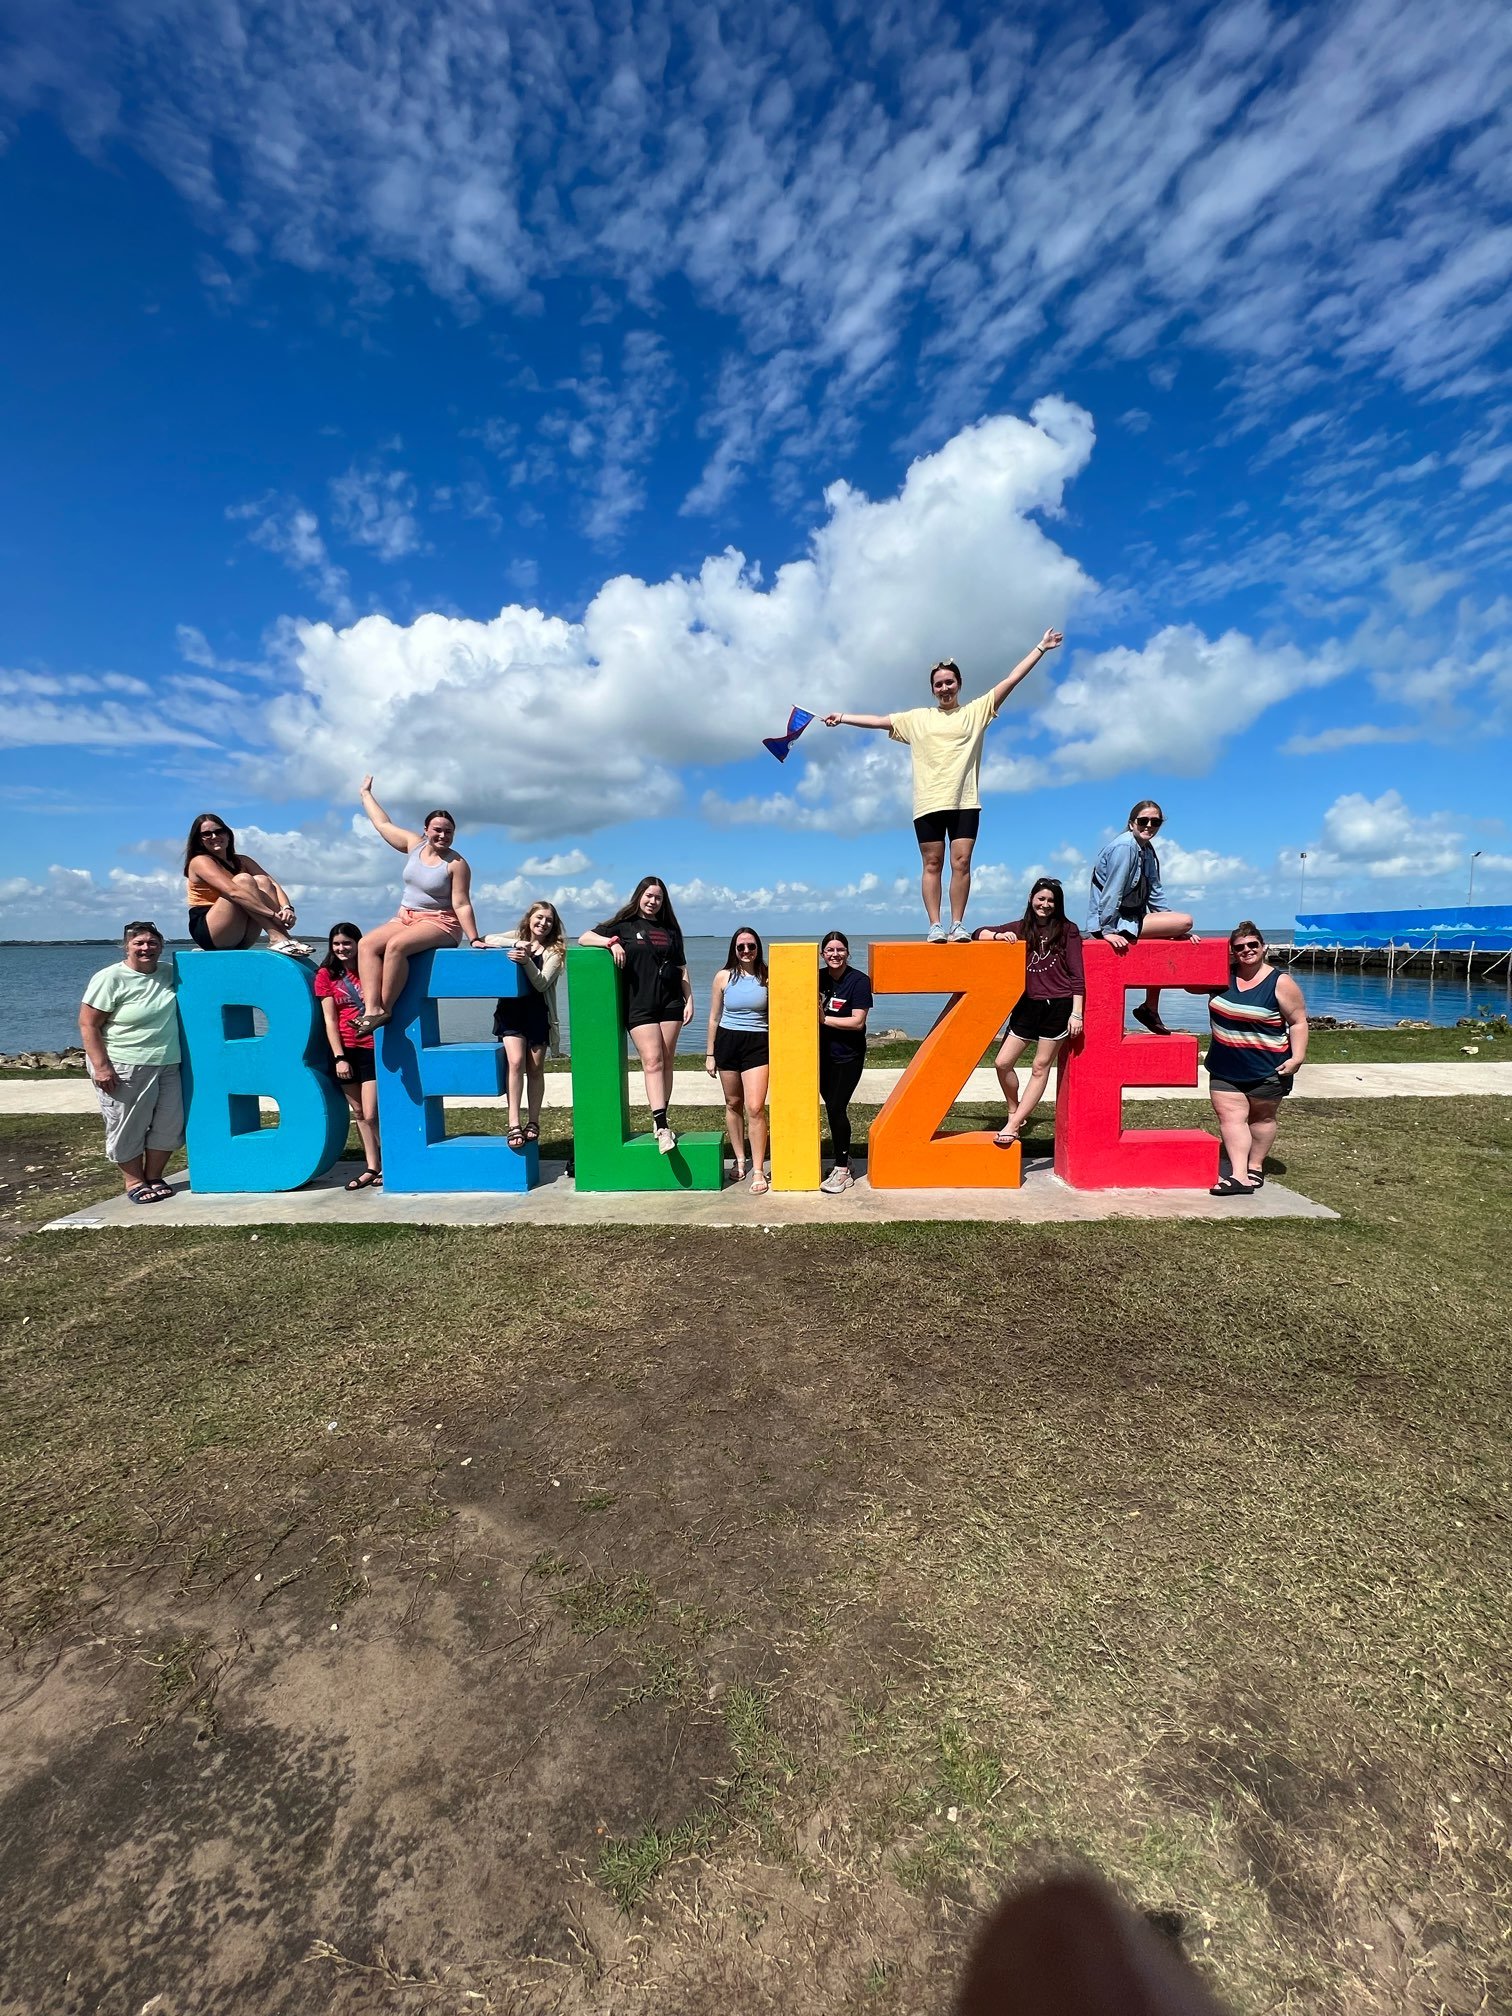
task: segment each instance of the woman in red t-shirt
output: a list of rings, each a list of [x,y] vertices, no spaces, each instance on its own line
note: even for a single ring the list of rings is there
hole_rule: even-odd
[[[360,930],[354,923],[343,921],[330,928],[327,954],[315,973],[315,994],[322,1007],[326,1031],[334,1061],[334,1074],[352,1112],[363,1150],[365,1166],[345,1187],[349,1191],[368,1189],[382,1182],[377,1109],[374,1039],[371,1033],[362,1034],[356,1026],[365,1006],[357,965]]]

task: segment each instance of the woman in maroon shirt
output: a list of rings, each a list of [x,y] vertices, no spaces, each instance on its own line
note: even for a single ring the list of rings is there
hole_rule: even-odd
[[[980,929],[974,935],[980,939],[1023,940],[1027,954],[1026,989],[1014,1008],[994,1065],[1009,1108],[1008,1120],[994,1138],[996,1146],[1010,1147],[1045,1093],[1049,1072],[1064,1042],[1082,1035],[1085,982],[1081,935],[1065,914],[1063,890],[1060,881],[1043,876],[1033,884],[1024,916],[1018,922]],[[1036,1046],[1028,1084],[1021,1098],[1015,1064],[1032,1041]]]

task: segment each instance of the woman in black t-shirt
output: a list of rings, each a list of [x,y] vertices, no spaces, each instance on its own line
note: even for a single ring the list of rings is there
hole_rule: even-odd
[[[868,977],[849,966],[849,940],[842,931],[832,931],[822,940],[819,982],[819,1082],[834,1150],[834,1166],[820,1188],[828,1194],[837,1194],[851,1187],[851,1129],[848,1108],[865,1064],[865,1021],[874,999]]]
[[[674,1059],[679,1032],[691,1020],[694,1005],[682,934],[665,884],[659,877],[643,877],[628,902],[613,917],[581,935],[580,945],[608,948],[623,976],[627,1027],[642,1064],[646,1096],[660,1153],[670,1153],[678,1138],[667,1121]]]

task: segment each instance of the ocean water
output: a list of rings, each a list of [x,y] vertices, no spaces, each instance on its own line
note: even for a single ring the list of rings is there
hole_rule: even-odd
[[[63,1048],[78,1041],[77,1021],[79,1001],[90,975],[119,955],[117,945],[104,943],[0,944],[0,1053]],[[1312,1012],[1373,1026],[1390,1026],[1407,1017],[1447,1025],[1485,1005],[1504,1014],[1512,1007],[1512,980],[1504,966],[1491,981],[1410,973],[1390,979],[1383,973],[1311,972],[1304,967],[1296,975]],[[695,1020],[682,1042],[687,1055],[703,1055],[710,985],[727,949],[728,937],[689,937],[687,947],[695,997]],[[924,1035],[935,1021],[946,996],[886,996],[871,1013],[871,1029],[897,1029],[914,1038]],[[443,1003],[441,1018],[443,1035],[452,1040],[477,1040],[490,1035],[491,1006],[484,1002]],[[1207,1022],[1205,1001],[1169,990],[1162,1000],[1168,1026],[1205,1031]],[[864,968],[869,940],[856,933],[852,939],[852,963]],[[566,984],[558,989],[564,1041],[569,1033]]]

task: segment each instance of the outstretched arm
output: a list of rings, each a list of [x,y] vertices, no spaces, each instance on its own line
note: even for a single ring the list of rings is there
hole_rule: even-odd
[[[373,778],[370,773],[363,781],[360,794],[363,808],[375,828],[386,841],[397,850],[408,853],[421,843],[423,836],[395,824],[378,803],[372,789]]]
[[[890,732],[892,727],[891,715],[879,715],[855,713],[830,713],[823,717],[824,725],[828,727],[843,725]]]
[[[1001,707],[1008,694],[1029,674],[1045,655],[1059,647],[1063,641],[1063,634],[1050,628],[1031,652],[1016,665],[1010,673],[993,688],[995,706]]]

